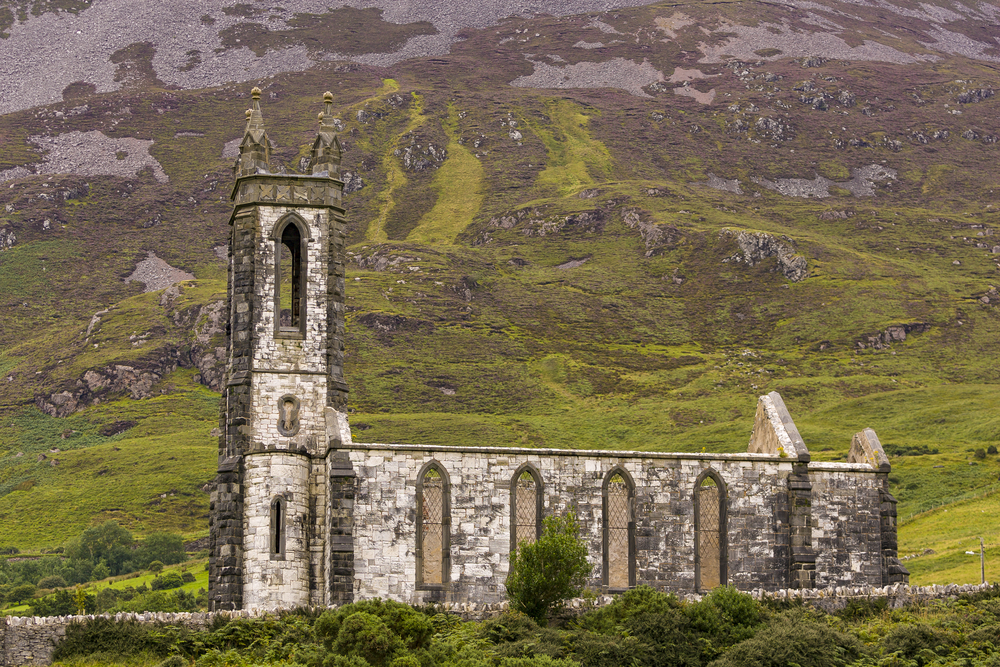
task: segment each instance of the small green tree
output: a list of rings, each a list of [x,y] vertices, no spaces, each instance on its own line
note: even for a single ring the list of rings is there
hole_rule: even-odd
[[[63,588],[67,586],[67,583],[63,577],[58,575],[52,575],[41,578],[37,583],[37,587],[40,589],[50,589]]]
[[[36,586],[29,583],[25,583],[12,588],[7,595],[7,601],[15,603],[22,603],[32,598],[35,594],[37,590]]]
[[[155,574],[159,574],[164,568],[164,563],[158,560],[153,560],[155,561],[150,562],[147,569]]]
[[[571,511],[564,517],[551,516],[544,519],[542,534],[537,541],[520,545],[510,553],[510,567],[506,582],[507,596],[512,608],[525,614],[543,625],[550,611],[560,608],[566,599],[580,595],[593,566],[587,560],[587,548],[580,538],[578,525],[574,515]]]

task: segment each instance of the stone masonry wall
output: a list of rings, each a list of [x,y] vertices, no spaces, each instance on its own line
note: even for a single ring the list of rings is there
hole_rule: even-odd
[[[792,459],[764,454],[694,455],[656,453],[443,447],[370,444],[345,447],[357,477],[354,502],[355,598],[387,597],[406,602],[437,600],[494,602],[502,599],[510,546],[510,486],[512,474],[524,463],[530,463],[542,474],[544,515],[575,511],[595,569],[589,585],[604,589],[602,489],[607,473],[620,466],[635,484],[635,582],[674,592],[694,592],[694,493],[697,476],[712,468],[725,483],[727,495],[728,581],[745,590],[760,588],[771,590],[787,586],[790,554],[786,480],[792,471]],[[451,484],[451,519],[450,584],[444,592],[418,590],[416,571],[416,477],[423,466],[434,459],[446,470]],[[829,552],[824,561],[831,581],[871,584],[871,572],[881,568],[878,495],[868,506],[874,511],[876,532],[871,534],[865,521],[851,523],[852,539],[819,542],[818,550]],[[851,485],[867,490],[876,489],[875,473],[867,465],[841,464],[826,482],[827,470],[811,473],[819,487],[812,504],[814,509],[828,497],[839,507]],[[822,513],[818,524],[826,526],[835,514]],[[869,502],[865,497],[854,497],[853,502]]]
[[[311,461],[307,455],[284,453],[266,453],[245,456],[245,495],[243,593],[244,606],[268,609],[310,605],[309,589],[311,556],[309,547],[311,482]],[[278,497],[285,503],[284,520],[284,553],[276,557],[272,552],[271,538],[272,502]]]
[[[325,383],[327,366],[327,308],[330,240],[327,236],[327,210],[319,208],[272,206],[260,206],[259,211],[260,232],[257,239],[256,262],[256,295],[260,302],[259,314],[254,324],[254,368],[272,371],[307,371],[319,374]],[[306,250],[305,336],[301,339],[275,339],[275,305],[273,297],[275,286],[275,241],[273,237],[274,226],[289,213],[293,213],[308,225],[308,239],[305,244]]]
[[[816,551],[816,587],[864,585],[882,586],[882,561],[870,556],[882,548],[881,522],[880,518],[882,475],[876,473],[859,475],[854,471],[858,465],[844,463],[812,463],[810,469],[813,491],[812,514],[812,532],[813,546]]]

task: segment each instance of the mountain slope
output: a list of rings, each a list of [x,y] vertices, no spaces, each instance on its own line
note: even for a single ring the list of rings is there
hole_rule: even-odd
[[[780,391],[816,457],[845,457],[852,433],[868,426],[912,455],[893,459],[901,517],[990,491],[1000,472],[995,455],[974,459],[974,450],[1000,444],[997,355],[1000,253],[994,167],[997,156],[997,5],[982,3],[700,3],[621,6],[596,14],[588,3],[545,4],[546,16],[477,4],[420,6],[386,3],[373,10],[290,2],[281,13],[256,4],[198,3],[156,27],[154,13],[103,34],[116,0],[76,4],[11,3],[0,52],[10,64],[0,125],[0,302],[0,406],[10,426],[0,441],[0,543],[55,547],[63,537],[38,526],[55,521],[69,532],[114,516],[138,529],[170,526],[196,534],[215,464],[210,393],[221,379],[221,322],[231,165],[251,84],[264,88],[263,113],[278,161],[296,170],[311,144],[322,91],[332,90],[344,141],[349,234],[348,367],[354,437],[365,441],[738,452],[746,446],[757,394]],[[138,485],[120,490],[122,500],[83,505],[43,500],[103,483],[91,462],[114,446],[134,454]],[[75,64],[24,47],[43,30],[59,36]],[[80,450],[54,466],[35,455],[69,442],[66,431],[85,433]],[[185,468],[183,479],[156,467],[172,438]],[[181,512],[157,513],[148,502],[172,491],[187,503]],[[25,517],[25,508],[40,506],[46,518]]]

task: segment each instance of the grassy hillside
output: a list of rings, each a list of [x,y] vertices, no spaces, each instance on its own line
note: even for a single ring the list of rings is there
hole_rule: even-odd
[[[815,457],[832,460],[846,456],[852,434],[867,426],[909,455],[893,456],[893,491],[899,499],[901,553],[935,551],[908,562],[918,582],[974,577],[962,561],[974,533],[997,548],[1000,519],[986,510],[1000,474],[996,455],[974,458],[975,450],[999,445],[1000,231],[995,178],[998,75],[993,60],[928,52],[930,26],[903,13],[877,19],[904,36],[890,41],[863,20],[852,24],[843,55],[814,58],[762,45],[743,56],[753,25],[791,25],[802,35],[825,30],[801,10],[751,3],[734,5],[656,5],[591,16],[512,18],[495,27],[464,31],[447,56],[409,59],[384,67],[332,61],[258,81],[181,90],[153,77],[113,93],[75,92],[65,102],[0,116],[0,168],[34,170],[0,187],[0,489],[0,541],[31,549],[53,547],[92,524],[114,517],[138,532],[171,528],[195,537],[207,532],[205,484],[213,477],[221,331],[213,309],[224,292],[231,157],[221,157],[228,143],[240,137],[251,84],[264,88],[263,110],[276,161],[295,170],[311,147],[322,91],[332,90],[345,150],[349,240],[347,369],[354,438],[361,441],[739,452],[747,445],[757,395],[780,391]],[[196,278],[149,294],[127,277],[150,252]],[[83,161],[110,150],[104,171],[60,173],[69,144],[85,147]],[[860,45],[879,40],[908,57],[869,57]],[[113,142],[127,138],[153,142],[127,151]],[[303,14],[296,30],[317,27]],[[382,20],[357,11],[352,21]]]

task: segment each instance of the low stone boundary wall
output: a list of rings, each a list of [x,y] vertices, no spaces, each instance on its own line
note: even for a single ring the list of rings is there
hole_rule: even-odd
[[[25,665],[50,665],[56,644],[65,636],[67,626],[74,621],[84,621],[99,618],[155,624],[176,625],[197,629],[207,628],[216,618],[250,618],[263,616],[275,612],[259,610],[253,611],[238,610],[232,611],[177,613],[156,612],[74,616],[36,617],[0,617],[0,667],[19,667]],[[747,592],[756,600],[800,602],[830,613],[841,610],[853,600],[873,600],[887,598],[889,608],[895,609],[913,603],[939,599],[953,599],[963,595],[1000,590],[1000,585],[987,584],[914,586],[899,584],[882,587],[839,587],[824,589],[784,589],[775,591],[753,590]],[[508,607],[506,602],[491,604],[464,603],[441,605],[442,610],[459,616],[466,620],[481,620],[503,613]],[[611,596],[599,596],[595,599],[576,598],[568,602],[568,613],[578,614],[592,608],[608,605],[615,599]],[[694,594],[678,596],[688,602],[700,601],[704,596]]]

